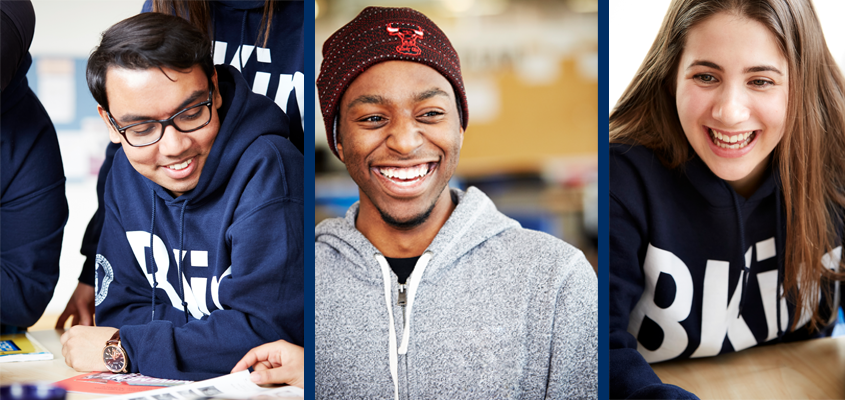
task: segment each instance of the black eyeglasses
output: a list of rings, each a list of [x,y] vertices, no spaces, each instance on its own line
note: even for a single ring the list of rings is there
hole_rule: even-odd
[[[208,100],[184,109],[178,112],[169,118],[164,120],[150,120],[132,124],[123,127],[119,127],[111,114],[107,111],[108,116],[115,129],[126,139],[127,143],[134,147],[141,147],[151,145],[158,142],[162,137],[167,126],[172,125],[176,130],[186,133],[198,130],[209,124],[211,120],[212,95],[212,91],[210,88]]]

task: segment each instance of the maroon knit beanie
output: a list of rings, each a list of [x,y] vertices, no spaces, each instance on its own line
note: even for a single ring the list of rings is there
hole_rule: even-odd
[[[329,146],[333,153],[338,156],[336,145],[336,120],[340,101],[345,91],[358,75],[377,63],[392,60],[414,61],[424,64],[438,71],[452,84],[455,93],[462,128],[466,129],[468,118],[467,100],[461,74],[459,57],[446,36],[432,21],[418,11],[408,8],[367,7],[357,17],[333,34],[323,45],[323,59],[319,76],[316,82]]]

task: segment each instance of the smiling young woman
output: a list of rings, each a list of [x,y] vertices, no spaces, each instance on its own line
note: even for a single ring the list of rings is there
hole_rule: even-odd
[[[678,387],[662,384],[646,363],[681,358],[712,356],[772,341],[801,340],[826,334],[838,307],[842,232],[842,211],[845,206],[845,81],[830,53],[811,2],[804,0],[673,0],[660,31],[635,77],[610,115],[610,295],[611,397],[689,398],[695,396]]]

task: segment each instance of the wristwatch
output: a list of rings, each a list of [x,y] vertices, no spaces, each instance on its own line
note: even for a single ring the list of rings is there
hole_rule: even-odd
[[[119,330],[117,330],[111,338],[111,339],[107,341],[103,351],[103,361],[107,369],[113,373],[127,373],[128,371],[129,360],[125,351],[121,344]]]

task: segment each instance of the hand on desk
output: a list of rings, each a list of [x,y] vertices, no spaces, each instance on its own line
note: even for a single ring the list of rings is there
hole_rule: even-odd
[[[62,351],[66,364],[71,367],[80,372],[96,371],[105,371],[107,370],[103,361],[102,353],[106,343],[118,329],[109,327],[92,327],[79,325],[69,328],[61,337]]]
[[[254,371],[250,376],[251,380],[257,384],[283,383],[301,388],[304,386],[304,348],[282,340],[278,340],[252,349],[238,362],[231,372],[233,373],[241,371],[253,366]]]
[[[80,325],[89,326],[93,326],[94,322],[93,318],[95,309],[95,300],[94,287],[80,282],[69,300],[65,309],[58,319],[55,328],[58,329],[64,329],[66,321],[73,317],[72,326]]]

